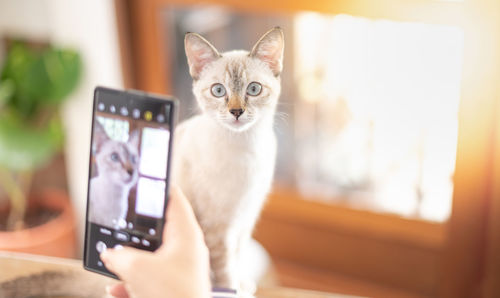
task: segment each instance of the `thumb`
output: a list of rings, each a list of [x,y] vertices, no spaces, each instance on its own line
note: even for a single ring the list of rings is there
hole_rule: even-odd
[[[125,247],[120,249],[108,249],[104,251],[100,254],[100,257],[107,269],[115,274],[120,277],[120,279],[125,281],[129,279],[132,274],[137,271],[138,268],[144,259],[151,255],[151,252],[144,251],[128,247]]]

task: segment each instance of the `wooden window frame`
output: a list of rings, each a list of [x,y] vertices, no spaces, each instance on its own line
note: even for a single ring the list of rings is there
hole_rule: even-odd
[[[315,288],[334,291],[343,287],[335,283],[335,273],[401,290],[393,293],[411,293],[418,296],[467,297],[484,294],[488,297],[500,297],[500,286],[496,282],[500,276],[500,259],[496,253],[500,248],[500,105],[499,101],[500,65],[500,3],[494,0],[458,1],[416,0],[320,0],[316,1],[294,0],[255,0],[249,1],[227,0],[208,0],[203,4],[218,4],[238,11],[276,13],[293,13],[304,10],[330,14],[341,14],[404,21],[451,25],[461,27],[464,32],[464,55],[459,116],[459,127],[452,213],[449,220],[442,224],[402,218],[394,215],[376,213],[305,200],[295,192],[276,186],[264,210],[254,236],[266,247],[277,263],[285,267],[299,265],[316,269],[321,282],[314,284]],[[200,4],[194,0],[115,0],[125,87],[169,94],[171,74],[166,69],[169,55],[162,32],[164,25],[158,13],[168,5],[182,6]],[[373,295],[373,287],[351,287],[350,294]],[[303,280],[291,278],[289,284],[313,285]]]

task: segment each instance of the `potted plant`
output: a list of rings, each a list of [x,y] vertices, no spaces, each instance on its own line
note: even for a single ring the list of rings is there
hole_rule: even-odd
[[[80,57],[76,51],[48,46],[39,49],[22,42],[13,42],[8,49],[0,74],[0,195],[8,198],[0,208],[0,250],[10,250],[69,257],[74,256],[75,244],[75,223],[68,197],[64,192],[54,190],[46,190],[36,193],[31,193],[31,183],[33,175],[36,171],[50,162],[57,153],[61,152],[63,141],[63,127],[59,112],[61,105],[75,88],[79,80],[82,66]],[[30,220],[38,215],[38,219]]]

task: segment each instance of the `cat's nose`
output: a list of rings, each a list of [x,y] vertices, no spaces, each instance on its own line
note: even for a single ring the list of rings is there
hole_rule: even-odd
[[[244,112],[244,110],[240,108],[241,109],[231,109],[229,110],[231,114],[232,114],[236,117],[237,121],[238,119]]]
[[[133,173],[133,169],[127,169],[127,172],[131,177]]]

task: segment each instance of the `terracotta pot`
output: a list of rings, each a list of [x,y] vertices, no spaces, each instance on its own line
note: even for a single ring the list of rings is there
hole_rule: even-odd
[[[60,190],[50,189],[41,192],[34,198],[39,206],[54,210],[61,211],[58,216],[41,225],[35,227],[17,231],[8,232],[0,231],[0,250],[14,251],[19,252],[68,258],[74,258],[76,254],[76,229],[74,213],[67,194]]]

